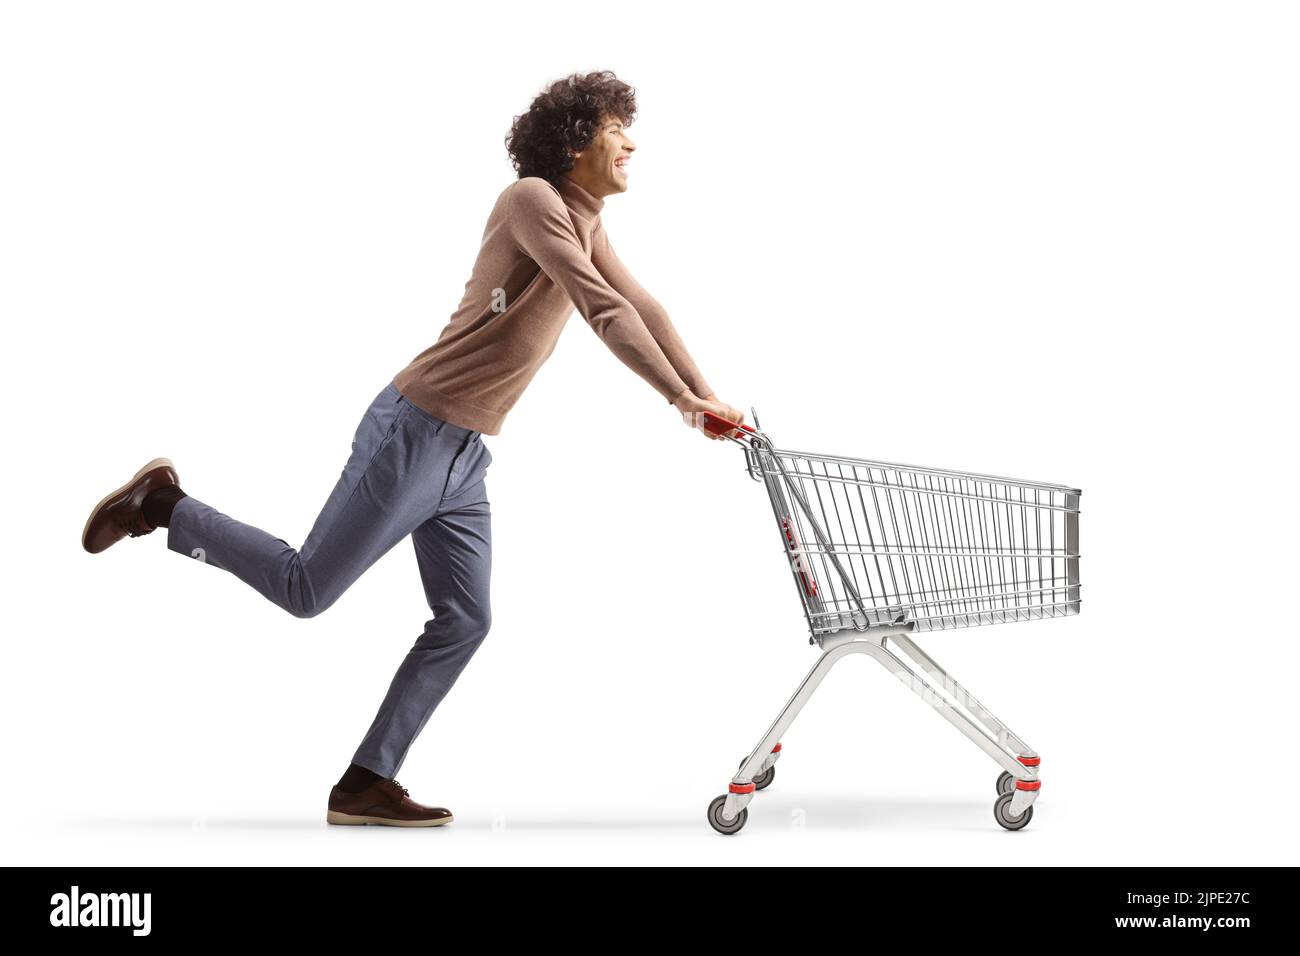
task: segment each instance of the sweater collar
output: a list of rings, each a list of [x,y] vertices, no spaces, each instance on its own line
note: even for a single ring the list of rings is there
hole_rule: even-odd
[[[558,190],[568,206],[585,219],[592,220],[599,214],[604,204],[604,200],[593,195],[563,174],[559,178]]]

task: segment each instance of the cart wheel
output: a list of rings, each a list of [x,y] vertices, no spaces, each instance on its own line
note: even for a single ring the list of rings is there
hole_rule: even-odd
[[[1026,808],[1022,814],[1018,816],[1011,815],[1009,809],[1014,793],[1006,793],[996,799],[994,806],[994,817],[998,824],[1008,830],[1019,830],[1026,826],[1032,818],[1033,810],[1032,806]]]
[[[711,826],[719,833],[729,835],[738,832],[745,824],[747,820],[747,808],[741,810],[739,814],[731,821],[725,821],[722,816],[722,809],[727,799],[727,795],[721,795],[711,802],[708,809],[708,820]]]
[[[759,775],[755,776],[752,780],[755,786],[756,790],[762,790],[766,788],[773,782],[775,774],[775,766],[773,765]],[[743,758],[737,768],[744,765],[746,758]]]
[[[1014,791],[1016,778],[1010,773],[1005,771],[999,775],[997,782],[997,791],[998,795],[1011,793]]]

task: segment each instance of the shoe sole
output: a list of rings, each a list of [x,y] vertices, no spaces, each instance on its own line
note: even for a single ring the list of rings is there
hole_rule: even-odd
[[[403,827],[432,827],[441,826],[451,822],[454,818],[450,816],[432,820],[399,820],[388,818],[360,815],[353,815],[331,810],[327,812],[327,823],[339,825],[357,825],[372,824]]]
[[[95,518],[107,503],[127,490],[144,475],[155,468],[162,466],[170,467],[175,472],[175,465],[168,458],[156,458],[144,466],[125,484],[102,498],[92,510],[84,526],[82,539],[83,549],[88,551],[87,544],[87,538],[90,527]]]

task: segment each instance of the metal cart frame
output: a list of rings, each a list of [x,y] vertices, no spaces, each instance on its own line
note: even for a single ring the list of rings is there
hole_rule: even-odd
[[[849,654],[867,654],[900,679],[1000,766],[994,820],[1010,831],[1028,824],[1039,789],[1040,756],[936,663],[912,639],[919,632],[1079,614],[1079,488],[988,475],[778,449],[760,428],[754,409],[752,427],[701,413],[699,426],[744,448],[748,475],[765,485],[810,631],[810,642],[820,646],[821,656],[730,781],[727,793],[712,800],[707,817],[715,830],[729,835],[743,828],[754,793],[772,784],[785,733],[834,665]]]

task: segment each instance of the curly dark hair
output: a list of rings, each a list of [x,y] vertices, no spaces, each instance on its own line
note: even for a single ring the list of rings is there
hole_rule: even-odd
[[[591,144],[603,116],[614,115],[628,127],[636,117],[635,89],[619,80],[611,70],[582,74],[576,73],[552,83],[533,100],[527,112],[514,117],[505,145],[519,177],[538,176],[556,185],[563,174],[573,167],[570,151],[580,152]]]

